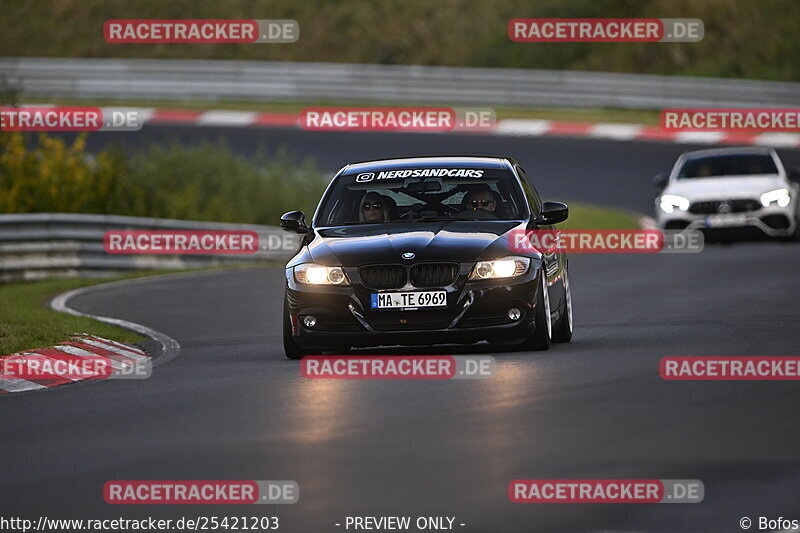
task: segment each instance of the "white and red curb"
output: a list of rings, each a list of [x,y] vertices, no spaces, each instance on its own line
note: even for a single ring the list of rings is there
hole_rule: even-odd
[[[633,140],[670,142],[675,143],[758,145],[782,148],[800,148],[800,133],[782,133],[778,132],[756,133],[696,132],[675,132],[663,130],[659,127],[636,124],[612,123],[570,122],[535,119],[500,119],[486,133],[491,135],[533,137],[547,136],[558,137],[578,137],[627,141]],[[179,110],[144,108],[125,108],[138,111],[144,119],[144,124],[168,124],[221,127],[277,127],[301,129],[300,113],[256,112],[221,110]]]
[[[80,358],[89,359],[91,363],[99,361],[107,369],[100,373],[102,378],[139,378],[149,376],[153,367],[170,361],[180,354],[179,342],[165,334],[143,325],[122,319],[82,312],[70,307],[69,303],[72,298],[111,288],[129,287],[158,280],[180,276],[184,277],[205,275],[209,272],[177,273],[111,282],[75,289],[59,294],[50,301],[49,307],[55,311],[92,319],[128,330],[148,338],[158,346],[149,354],[139,348],[96,336],[81,334],[74,336],[72,340],[51,348],[21,352],[10,356],[29,360],[33,357],[38,363],[61,361],[80,363]],[[0,373],[0,395],[17,392],[44,390],[56,386],[83,380],[84,374],[80,372],[72,374],[66,373],[61,376],[49,376],[45,379],[22,379]],[[76,364],[78,368],[93,367],[91,364]],[[95,381],[99,380],[96,375],[85,378]],[[55,366],[39,364],[38,368],[47,368]],[[17,365],[11,365],[12,370]]]
[[[782,132],[746,133],[736,132],[668,131],[656,126],[623,123],[573,122],[533,119],[521,119],[509,118],[496,121],[490,128],[481,130],[430,131],[430,133],[481,133],[500,136],[533,137],[571,137],[629,141],[650,141],[689,144],[757,145],[779,148],[800,148],[800,133]],[[104,116],[115,111],[135,111],[140,118],[142,125],[152,124],[183,125],[202,127],[260,127],[302,129],[300,112],[266,112],[222,110],[165,109],[133,107],[109,107],[100,108]],[[24,104],[20,107],[54,107],[54,104]]]
[[[781,148],[800,148],[800,133],[782,133],[778,132],[756,133],[714,132],[678,132],[668,131],[656,126],[650,126],[635,124],[570,122],[528,119],[504,119],[497,122],[491,134],[510,136],[555,136],[582,137],[626,141],[636,140],[643,141],[657,141],[687,144],[716,144],[757,145]]]
[[[139,348],[100,337],[88,335],[77,335],[70,340],[51,348],[28,350],[2,358],[0,362],[7,367],[14,367],[14,362],[23,367],[34,361],[38,368],[53,368],[61,364],[81,366],[88,362],[102,362],[115,371],[122,371],[140,366],[150,362],[148,354]],[[43,389],[90,379],[108,379],[112,375],[106,375],[100,378],[66,373],[62,374],[42,372],[35,378],[24,379],[3,373],[0,365],[0,395]]]

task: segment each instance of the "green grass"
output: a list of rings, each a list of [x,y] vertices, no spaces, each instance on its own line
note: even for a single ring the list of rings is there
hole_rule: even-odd
[[[608,208],[585,204],[567,202],[569,206],[570,215],[563,225],[564,229],[579,230],[610,229],[635,229],[639,228],[638,219],[639,215],[635,213],[617,209]]]
[[[306,108],[318,106],[341,106],[376,105],[372,103],[348,103],[324,102],[320,101],[307,103],[291,102],[259,102],[212,100],[206,101],[190,100],[184,101],[178,100],[96,99],[40,98],[32,97],[30,98],[22,98],[20,102],[26,104],[51,104],[63,106],[92,106],[101,107],[106,106],[137,107],[167,109],[207,110],[211,109],[248,111],[297,113]]]
[[[168,109],[207,110],[213,109],[258,112],[297,113],[308,107],[374,107],[375,105],[404,107],[409,105],[393,102],[336,102],[328,101],[306,102],[254,102],[232,101],[181,101],[159,100],[123,100],[101,99],[84,100],[57,98],[46,99],[36,98],[23,98],[25,104],[51,104],[63,106],[92,106],[96,107],[113,106]],[[527,109],[519,108],[494,108],[496,119],[518,118],[523,119],[538,119],[575,122],[602,122],[659,125],[659,111],[605,108],[555,108]]]
[[[0,357],[27,349],[46,348],[67,340],[75,333],[87,333],[127,343],[134,343],[143,339],[137,335],[122,328],[102,323],[92,319],[70,315],[51,310],[47,305],[48,300],[62,292],[101,283],[97,280],[81,279],[66,279],[15,283],[0,285],[0,300],[4,305],[0,306]],[[105,278],[102,282],[112,281]]]

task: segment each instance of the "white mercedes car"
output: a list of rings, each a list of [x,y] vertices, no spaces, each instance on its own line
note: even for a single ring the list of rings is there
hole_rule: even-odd
[[[769,237],[798,238],[798,212],[800,188],[800,171],[785,168],[774,149],[756,147],[735,147],[686,152],[679,157],[670,173],[659,174],[653,181],[662,190],[656,199],[657,222],[660,228],[668,230],[734,228],[757,228]]]

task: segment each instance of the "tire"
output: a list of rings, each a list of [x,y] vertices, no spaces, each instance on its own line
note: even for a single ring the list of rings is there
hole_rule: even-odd
[[[292,359],[300,359],[304,356],[310,353],[297,343],[292,335],[292,328],[288,308],[288,307],[284,298],[283,315],[283,342],[284,352],[287,358]]]
[[[552,337],[552,322],[550,312],[550,303],[546,280],[545,268],[543,264],[540,276],[540,286],[536,297],[535,316],[535,324],[533,333],[524,340],[518,347],[521,350],[533,350],[535,351],[548,350],[550,346]]]
[[[569,281],[568,270],[564,269],[564,287],[565,295],[564,312],[559,322],[558,329],[553,333],[552,342],[557,343],[567,343],[571,340],[573,332],[573,320],[571,294]]]

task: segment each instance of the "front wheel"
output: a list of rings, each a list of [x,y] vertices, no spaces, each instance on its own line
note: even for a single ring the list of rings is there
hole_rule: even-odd
[[[552,337],[552,323],[550,302],[546,279],[545,268],[543,264],[540,274],[540,286],[537,294],[535,308],[535,324],[533,333],[522,342],[518,347],[522,350],[545,350],[549,349]]]
[[[563,280],[565,295],[564,311],[559,322],[559,326],[552,338],[552,342],[563,343],[567,343],[571,340],[573,332],[573,320],[571,295],[568,272],[565,267]]]

